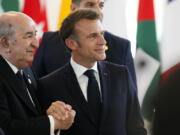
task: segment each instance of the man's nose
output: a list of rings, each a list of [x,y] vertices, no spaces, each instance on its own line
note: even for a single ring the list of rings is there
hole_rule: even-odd
[[[32,44],[35,48],[38,48],[39,46],[39,42],[37,38],[38,37],[34,37]]]
[[[106,40],[105,40],[103,35],[102,34],[99,38],[99,44],[106,45]]]

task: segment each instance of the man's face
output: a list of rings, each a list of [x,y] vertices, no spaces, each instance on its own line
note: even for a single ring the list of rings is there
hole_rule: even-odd
[[[33,61],[33,54],[36,47],[37,49],[38,45],[38,41],[36,37],[35,23],[33,21],[26,18],[24,18],[18,23],[17,21],[14,34],[11,40],[10,41],[10,58],[14,65],[21,69],[25,68],[29,63]]]
[[[106,42],[103,36],[104,32],[102,25],[100,21],[101,20],[93,20],[83,19],[76,23],[75,28],[75,33],[77,38],[76,45],[76,46],[72,53],[74,60],[80,64],[85,66],[90,64],[94,64],[94,62],[98,61],[103,60],[106,58],[105,49]]]
[[[81,0],[80,5],[76,8],[90,8],[95,10],[101,14],[101,21],[103,18],[103,14],[102,10],[104,6],[104,0]]]

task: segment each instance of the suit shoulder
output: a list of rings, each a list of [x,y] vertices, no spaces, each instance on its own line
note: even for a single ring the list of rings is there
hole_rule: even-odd
[[[129,40],[118,36],[111,33],[107,31],[105,31],[104,36],[106,40],[112,40],[123,43],[128,44],[130,44],[130,41]]]
[[[52,72],[47,75],[44,76],[39,79],[41,81],[47,80],[51,80],[58,77],[58,78],[63,76],[61,75],[64,74],[65,71],[66,73],[68,64],[65,65]]]
[[[49,32],[45,32],[43,35],[42,40],[41,40],[39,48],[36,50],[41,50],[41,48],[45,48],[44,49],[46,48],[47,50],[53,46],[54,47],[55,46],[59,46],[60,43],[61,45],[61,41],[59,36],[59,32],[57,31],[54,32],[50,31]]]
[[[121,65],[117,64],[107,61],[101,61],[100,63],[105,66],[112,71],[118,71],[123,72],[127,72],[127,67],[125,65]]]
[[[59,35],[59,31],[47,31],[49,32],[44,32],[42,39],[42,40],[44,39],[48,40],[46,39],[53,39],[58,37]]]

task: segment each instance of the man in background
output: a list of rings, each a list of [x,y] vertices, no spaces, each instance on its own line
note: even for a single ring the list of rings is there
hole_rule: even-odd
[[[35,48],[38,47],[38,41],[36,37],[36,33],[35,24],[33,20],[29,17],[22,13],[16,12],[7,12],[0,15],[0,64],[1,68],[0,73],[0,127],[2,128],[6,135],[53,135],[55,130],[59,129],[64,130],[68,129],[72,124],[74,120],[75,115],[75,111],[68,105],[60,101],[53,102],[47,109],[46,114],[42,114],[41,109],[33,88],[31,80],[23,73],[23,69],[29,65],[29,63],[33,61],[33,53]]]
[[[63,66],[68,62],[69,62],[71,55],[66,49],[63,44],[61,40],[60,41],[61,36],[59,31],[55,31],[57,32],[45,32],[42,39],[40,46],[37,50],[34,60],[32,64],[33,71],[36,73],[38,78],[42,77],[50,73]],[[106,44],[106,56],[107,56],[105,60],[117,64],[121,65],[125,65],[127,66],[132,78],[135,85],[136,87],[136,79],[133,60],[131,52],[131,49],[130,42],[127,40],[116,36],[107,31],[104,32],[104,37],[107,43]],[[81,8],[89,8],[94,9],[101,14],[101,22],[103,19],[103,15],[102,11],[104,6],[104,0],[72,0],[71,9],[73,11],[74,11]]]

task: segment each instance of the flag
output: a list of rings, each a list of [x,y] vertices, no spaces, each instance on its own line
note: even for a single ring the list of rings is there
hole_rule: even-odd
[[[127,38],[127,34],[126,19],[126,14],[127,0],[106,0],[104,5],[103,12],[104,13],[103,20],[103,24],[104,28],[113,33],[122,37]]]
[[[0,0],[0,14],[4,13],[2,12],[13,11],[19,11],[19,0]]]
[[[165,15],[164,13],[165,18],[163,28],[162,38],[160,42],[160,46],[162,63],[162,81],[166,80],[167,77],[175,70],[179,68],[180,70],[180,35],[180,25],[179,27],[180,21],[179,15],[180,9],[180,1],[178,0],[168,0],[167,3],[165,10]]]
[[[71,3],[71,0],[61,0],[61,5],[59,15],[58,30],[61,26],[61,24],[65,17],[67,17],[71,11],[70,7]]]
[[[153,0],[139,0],[138,18],[137,35],[137,48],[135,60],[135,68],[137,77],[138,95],[141,107],[142,112],[145,122],[146,129],[147,128],[149,128],[149,124],[151,123],[153,112],[152,99],[155,92],[159,83],[160,75],[160,57],[159,50],[156,37],[155,20],[154,9],[154,5]]]
[[[32,18],[36,23],[37,35],[38,39],[42,39],[41,38],[43,34],[43,32],[48,31],[48,25],[46,13],[46,0],[25,0],[24,2],[24,6],[22,12],[26,14]]]

